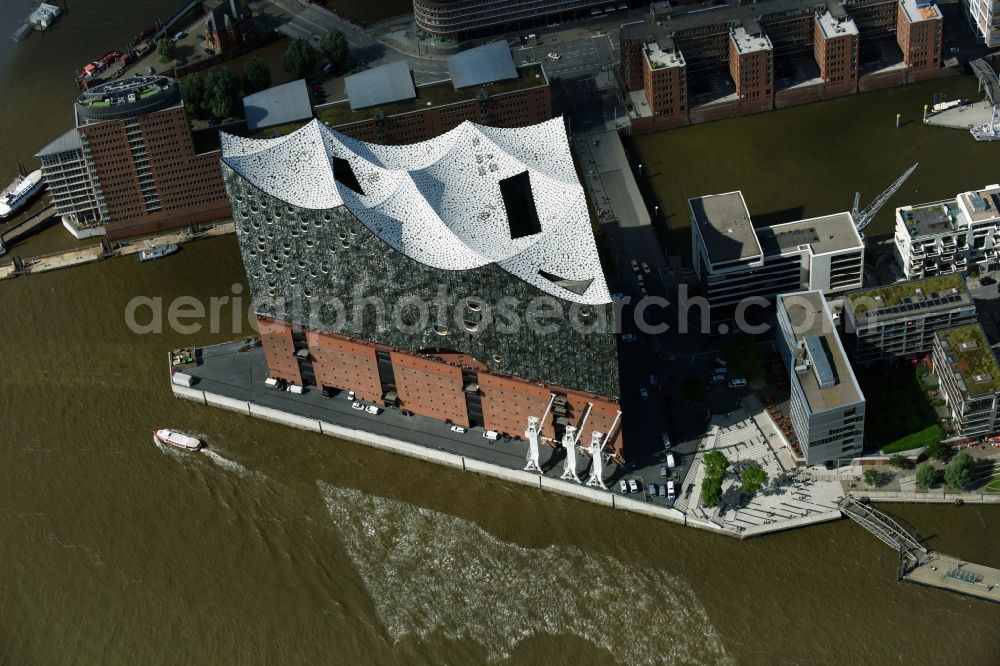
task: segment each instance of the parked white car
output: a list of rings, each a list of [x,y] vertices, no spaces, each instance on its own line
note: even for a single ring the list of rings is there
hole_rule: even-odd
[[[365,406],[365,411],[370,414],[377,415],[381,413],[382,409],[376,406],[372,405]]]
[[[365,407],[362,403],[356,401],[351,404],[352,409],[358,410],[360,411],[364,411]]]
[[[560,54],[553,52],[548,52],[547,57],[551,60],[556,61],[560,60],[562,56]]]
[[[629,491],[627,482],[625,479],[621,479],[619,483],[620,490],[622,494],[628,494]]]
[[[741,388],[747,386],[747,380],[744,378],[738,377],[730,380],[729,385],[730,388]]]
[[[673,481],[667,481],[667,497],[668,501],[673,501],[676,499],[675,490],[675,485]]]
[[[464,427],[457,425],[452,425],[450,428],[451,431],[457,433],[462,434],[466,432],[466,430]]]
[[[631,264],[632,270],[637,273],[640,269],[638,261],[636,259],[631,259]]]
[[[628,482],[630,491],[633,493],[637,493],[642,492],[638,483],[635,479],[629,479]]]
[[[641,266],[643,271],[647,275],[651,273],[651,269],[650,268],[646,262],[642,262]]]

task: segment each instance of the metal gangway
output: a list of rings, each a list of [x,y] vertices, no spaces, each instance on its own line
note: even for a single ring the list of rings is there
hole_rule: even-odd
[[[1000,78],[990,65],[984,59],[977,59],[970,62],[970,67],[979,80],[980,89],[984,91],[990,105],[996,106],[1000,101]]]
[[[898,552],[915,566],[925,563],[929,556],[929,551],[915,536],[911,534],[896,521],[889,516],[869,505],[859,502],[852,497],[848,496],[841,499],[838,504],[842,514],[860,525]]]

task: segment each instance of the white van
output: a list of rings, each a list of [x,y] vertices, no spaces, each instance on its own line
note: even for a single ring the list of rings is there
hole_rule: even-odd
[[[674,457],[672,453],[668,453],[666,457],[666,464],[668,468],[672,469],[676,467],[676,462]]]
[[[491,441],[496,441],[499,437],[499,432],[488,430],[483,433],[483,437]]]
[[[675,490],[675,485],[673,481],[667,481],[667,500],[672,501],[676,499]]]
[[[293,384],[289,384],[286,391],[296,394],[304,394],[304,387],[297,385]]]

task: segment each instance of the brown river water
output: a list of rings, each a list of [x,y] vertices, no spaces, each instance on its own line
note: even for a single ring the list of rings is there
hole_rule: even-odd
[[[230,340],[247,329],[137,335],[126,327],[124,312],[132,297],[230,297],[244,281],[235,239],[224,237],[192,243],[167,260],[141,265],[133,257],[0,283],[0,404],[6,425],[0,430],[0,664],[385,664],[930,663],[993,664],[1000,649],[1000,608],[895,581],[896,554],[858,526],[842,521],[743,543],[518,487],[174,399],[166,381],[165,352],[173,347]],[[170,15],[173,4],[74,0],[55,30],[14,46],[3,41],[2,174],[69,126],[73,69],[142,29],[155,14]],[[968,506],[899,507],[890,509],[919,528],[934,549],[1000,567],[1000,509]],[[167,425],[202,433],[212,445],[205,453],[185,455],[159,449],[151,441],[151,429]],[[51,229],[15,250],[27,256],[66,242],[61,229]],[[781,113],[751,120],[774,134],[783,130]],[[672,134],[680,144],[689,130],[711,141],[708,125]],[[957,133],[949,145],[960,152],[968,138]],[[849,102],[864,105],[878,98],[864,95]]]

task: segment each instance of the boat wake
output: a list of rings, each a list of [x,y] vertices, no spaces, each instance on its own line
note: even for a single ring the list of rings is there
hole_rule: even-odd
[[[216,465],[233,472],[242,477],[257,476],[258,473],[250,470],[241,464],[222,455],[209,447],[201,449],[201,453]]]
[[[502,541],[470,521],[393,500],[317,482],[326,506],[366,587],[382,624],[395,642],[410,636],[422,641],[434,633],[452,640],[472,640],[483,646],[491,662],[507,658],[518,643],[532,636],[546,634],[573,634],[610,652],[619,662],[631,664],[690,663],[730,663],[718,633],[711,624],[703,606],[684,577],[655,568],[637,568],[605,555],[591,555],[569,546],[527,548]]]

